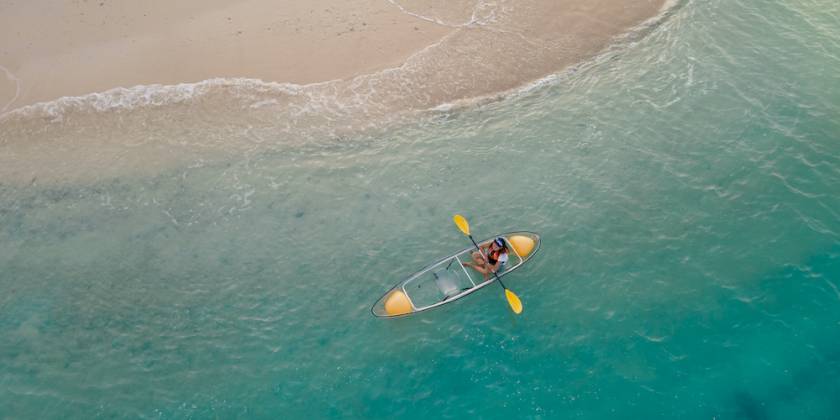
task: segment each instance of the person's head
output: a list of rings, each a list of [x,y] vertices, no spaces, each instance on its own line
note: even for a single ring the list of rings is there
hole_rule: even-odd
[[[491,244],[492,249],[497,250],[506,250],[506,246],[503,238],[497,236]]]

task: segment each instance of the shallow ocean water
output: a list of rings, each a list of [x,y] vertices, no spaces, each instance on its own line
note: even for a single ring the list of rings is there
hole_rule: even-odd
[[[686,1],[673,8],[664,21],[589,62],[522,93],[500,101],[425,113],[417,121],[360,135],[289,144],[260,153],[236,154],[201,165],[169,169],[156,176],[129,176],[66,184],[0,185],[0,418],[82,417],[316,417],[415,418],[460,416],[562,418],[836,418],[840,413],[840,128],[840,6],[832,0],[778,1]],[[384,291],[428,262],[469,245],[450,221],[454,212],[467,215],[478,238],[516,229],[539,231],[544,241],[539,255],[504,281],[524,301],[523,315],[510,314],[499,287],[490,287],[438,310],[397,320],[374,319],[369,308]]]

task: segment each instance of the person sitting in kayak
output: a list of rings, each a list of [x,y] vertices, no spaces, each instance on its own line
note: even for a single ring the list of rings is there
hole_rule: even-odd
[[[483,274],[485,280],[489,279],[492,273],[497,273],[503,270],[505,265],[508,260],[508,250],[505,241],[500,237],[498,237],[490,242],[480,246],[480,252],[472,252],[473,262],[466,262],[462,264],[466,267],[468,266]]]

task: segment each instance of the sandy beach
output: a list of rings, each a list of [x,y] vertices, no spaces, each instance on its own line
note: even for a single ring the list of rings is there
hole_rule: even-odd
[[[0,7],[0,62],[10,73],[0,85],[0,107],[12,108],[66,96],[75,96],[121,86],[191,82],[218,77],[246,77],[303,84],[343,78],[398,64],[415,51],[436,41],[452,30],[408,15],[384,0],[357,0],[342,2],[323,0],[291,1],[251,0],[226,1],[180,0],[175,7],[168,1],[157,0],[141,2],[92,1],[61,1],[55,6],[39,2],[4,2]],[[15,99],[15,79],[20,81],[20,96]]]
[[[339,2],[324,0],[235,0],[180,0],[175,7],[163,0],[141,2],[64,0],[57,2],[2,2],[0,10],[0,112],[39,102],[136,85],[185,83],[220,77],[241,77],[300,84],[343,79],[401,65],[424,48],[437,45],[445,48],[432,64],[419,69],[421,78],[459,67],[458,80],[439,84],[438,100],[458,99],[444,92],[467,96],[507,89],[556,70],[598,51],[614,36],[658,12],[663,0],[539,1],[507,2],[457,1],[354,0]]]

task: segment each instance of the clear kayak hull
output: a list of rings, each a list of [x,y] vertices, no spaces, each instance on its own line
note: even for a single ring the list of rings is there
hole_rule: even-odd
[[[482,274],[468,267],[464,267],[462,263],[472,261],[472,254],[476,248],[470,247],[432,263],[400,282],[383,295],[373,306],[371,310],[376,317],[396,317],[410,315],[429,310],[468,296],[495,281],[495,277],[484,278]],[[503,237],[507,243],[509,251],[509,259],[503,270],[497,273],[501,278],[520,267],[532,257],[540,248],[540,236],[534,232],[519,231],[498,235],[493,237]],[[492,238],[479,243],[484,244],[492,240]]]

